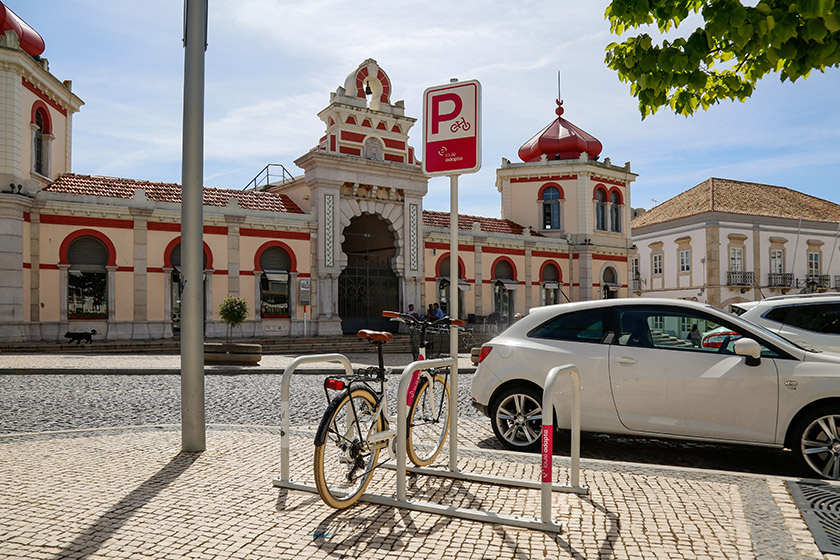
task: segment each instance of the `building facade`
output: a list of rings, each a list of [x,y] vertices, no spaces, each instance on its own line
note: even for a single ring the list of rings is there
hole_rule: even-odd
[[[258,337],[351,334],[360,328],[396,328],[380,316],[383,309],[405,309],[410,302],[421,310],[436,301],[446,310],[452,297],[458,297],[463,319],[504,324],[533,306],[628,294],[630,185],[635,178],[628,167],[597,160],[601,143],[557,114],[557,118],[520,149],[521,164],[504,160],[496,175],[502,218],[460,215],[459,279],[449,279],[449,213],[424,210],[427,181],[408,138],[416,119],[405,114],[403,101],[393,101],[390,77],[373,59],[362,62],[331,95],[328,106],[318,114],[326,130],[315,146],[294,162],[304,172],[243,191],[206,188],[204,192],[204,312],[206,337],[224,337],[227,329],[218,316],[218,305],[228,294],[245,298],[253,313],[234,337]],[[0,292],[0,341],[7,343],[35,340],[60,340],[65,332],[97,330],[96,339],[138,339],[178,337],[180,314],[180,185],[129,179],[71,173],[72,117],[83,102],[50,73],[45,59],[23,49],[14,29],[5,31],[0,49],[3,60],[3,132],[8,136],[2,156],[2,183],[14,186],[0,189],[0,224],[5,234],[0,259],[5,289]]]
[[[634,218],[632,222],[632,236],[635,249],[630,261],[632,293],[640,296],[681,298],[704,302],[726,310],[731,303],[759,300],[771,296],[792,293],[840,290],[840,263],[838,237],[840,230],[840,205],[782,187],[715,178],[711,178]]]

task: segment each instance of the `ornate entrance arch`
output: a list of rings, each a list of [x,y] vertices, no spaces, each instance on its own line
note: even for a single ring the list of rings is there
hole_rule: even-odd
[[[388,222],[380,216],[366,213],[352,218],[343,231],[342,250],[347,259],[346,267],[341,272],[338,282],[338,307],[343,334],[354,333],[363,328],[370,328],[395,332],[398,324],[382,317],[382,310],[399,310],[399,280],[393,269],[393,259],[398,252],[394,234],[389,227]]]

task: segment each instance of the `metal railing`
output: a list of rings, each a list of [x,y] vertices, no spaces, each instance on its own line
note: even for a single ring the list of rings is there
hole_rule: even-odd
[[[294,179],[293,175],[281,164],[268,164],[250,181],[243,190],[265,190],[266,187],[276,183],[284,184],[290,182]],[[273,174],[271,168],[275,168]]]
[[[742,286],[752,286],[754,283],[754,272],[750,271],[727,271],[727,285]]]
[[[806,283],[817,287],[818,288],[829,288],[831,285],[831,276],[827,274],[808,274],[806,278]]]
[[[775,287],[792,287],[794,284],[794,275],[791,273],[768,273],[768,286]]]

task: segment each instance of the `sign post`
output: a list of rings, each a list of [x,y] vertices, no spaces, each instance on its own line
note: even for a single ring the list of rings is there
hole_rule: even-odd
[[[449,316],[457,319],[459,314],[458,305],[459,276],[458,237],[458,176],[462,173],[472,173],[478,171],[481,165],[480,156],[481,84],[476,80],[461,82],[454,78],[449,84],[430,87],[424,91],[424,111],[423,170],[427,176],[450,175],[450,229]],[[457,418],[458,404],[458,327],[453,325],[450,329],[450,355],[456,358],[452,370],[449,400],[449,415]],[[457,471],[457,422],[450,421],[450,471]]]

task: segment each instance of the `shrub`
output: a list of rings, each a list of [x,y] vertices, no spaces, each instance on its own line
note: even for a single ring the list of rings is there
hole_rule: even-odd
[[[244,322],[248,315],[248,307],[244,298],[240,298],[228,296],[221,302],[219,310],[220,317],[228,326],[229,342],[232,342],[232,331],[234,327]]]

